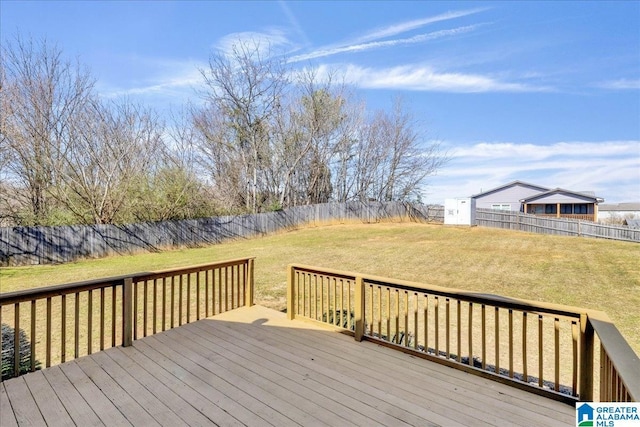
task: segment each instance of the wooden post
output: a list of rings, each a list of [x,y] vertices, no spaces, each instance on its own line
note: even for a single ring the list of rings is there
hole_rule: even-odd
[[[14,361],[14,376],[16,377],[20,375],[20,363],[21,359],[20,350],[20,334],[19,336],[20,328],[20,303],[15,303],[14,308],[14,355],[13,353]]]
[[[123,281],[123,297],[122,301],[123,305],[123,347],[132,346],[133,307],[133,283],[132,278],[125,278]]]
[[[580,353],[579,358],[580,362],[579,381],[579,395],[580,401],[593,401],[594,347],[594,331],[593,327],[590,323],[587,314],[581,314],[580,319]]]
[[[1,326],[0,327],[0,364],[1,362],[1,354],[3,346],[3,339],[1,331]],[[0,305],[0,325],[3,325],[2,324],[2,308]],[[49,336],[51,335],[49,333],[47,336],[47,344],[49,347],[50,340]],[[47,325],[47,329],[49,332],[50,328],[50,321]],[[46,367],[49,367],[49,363],[47,363]],[[49,360],[48,358],[47,361]]]
[[[364,333],[365,294],[364,281],[362,276],[357,276],[355,280],[354,300],[355,333],[355,337],[356,341],[362,341]]]
[[[560,207],[560,203],[557,203],[557,207],[556,205],[557,210],[556,214],[556,218],[560,218],[560,211],[561,213]]]
[[[249,307],[254,305],[254,259],[250,258],[252,259],[248,259],[247,272],[247,284],[245,294],[245,306]]]
[[[292,264],[288,266],[287,285],[287,316],[289,320],[293,320],[295,317],[295,309],[296,305],[295,303],[297,296],[295,292],[295,270]]]

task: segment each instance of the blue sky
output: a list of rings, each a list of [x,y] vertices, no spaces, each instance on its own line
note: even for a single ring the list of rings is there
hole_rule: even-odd
[[[274,47],[286,51],[293,66],[339,69],[370,109],[390,108],[393,96],[401,95],[422,125],[427,138],[440,140],[453,156],[448,165],[429,181],[424,200],[441,204],[444,198],[468,196],[515,180],[578,191],[591,190],[610,203],[640,200],[640,2],[298,2],[198,2],[0,1],[0,36],[3,42],[19,33],[55,41],[65,54],[90,68],[104,97],[126,96],[164,111],[198,97],[199,67],[205,67],[211,52],[241,38],[265,39]]]

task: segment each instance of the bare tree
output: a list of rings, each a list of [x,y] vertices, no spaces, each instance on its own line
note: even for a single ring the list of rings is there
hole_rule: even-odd
[[[70,138],[64,155],[60,156],[62,164],[55,185],[55,196],[80,222],[103,224],[131,220],[131,205],[135,191],[142,186],[155,169],[158,153],[162,153],[161,138],[162,128],[153,113],[129,102],[113,103],[106,104],[94,99],[91,104],[83,110],[83,114],[70,124]]]
[[[448,160],[448,154],[442,150],[438,141],[425,141],[419,131],[419,126],[404,106],[402,99],[396,97],[391,113],[380,111],[375,114],[369,123],[360,146],[356,173],[358,177],[357,196],[361,200],[367,198],[383,201],[402,201],[418,195],[427,177],[434,175]]]
[[[190,108],[183,108],[177,112],[171,114],[171,125],[165,130],[163,143],[159,148],[163,149],[156,154],[156,167],[152,169],[146,179],[136,190],[137,200],[133,209],[133,215],[136,221],[151,221],[194,218],[212,216],[218,211],[215,197],[207,192],[199,176],[203,171],[206,175],[207,170],[199,168],[198,163],[201,155],[198,151],[198,143],[199,135],[198,128],[194,125]]]
[[[10,181],[10,176],[8,168],[11,152],[7,139],[3,130],[7,128],[7,115],[3,112],[7,111],[9,100],[3,94],[3,89],[5,85],[4,67],[0,63],[0,226],[4,226],[11,225],[15,223],[14,219],[16,215],[13,211],[12,201],[15,197],[11,194],[13,187]]]
[[[248,181],[246,188],[246,208],[257,213],[259,202],[259,194],[265,178],[263,165],[271,159],[270,146],[271,121],[288,81],[283,58],[273,56],[270,48],[261,45],[257,42],[238,41],[229,53],[218,53],[211,56],[208,69],[201,71],[208,90],[205,97],[209,104],[216,105],[221,111],[232,140],[227,142],[236,145],[242,163],[235,166],[245,169]]]
[[[207,177],[215,198],[231,212],[246,211],[250,201],[247,184],[249,180],[249,173],[246,161],[246,154],[239,145],[233,143],[235,136],[233,131],[227,126],[227,122],[221,110],[214,104],[209,104],[203,108],[191,110],[194,135],[195,161],[199,168],[200,174]]]
[[[394,101],[392,112],[378,111],[367,120],[360,119],[364,110],[351,109],[346,115],[348,131],[342,131],[338,149],[335,151],[332,170],[334,186],[337,190],[335,200],[345,201],[350,200],[366,201],[370,200],[385,201],[419,200],[420,191],[426,183],[426,178],[436,173],[448,160],[447,152],[442,151],[438,141],[426,141],[419,125],[405,107],[400,98]]]
[[[363,135],[366,131],[366,121],[364,117],[366,110],[363,102],[355,102],[355,97],[351,95],[345,98],[349,100],[343,107],[343,113],[344,119],[340,122],[339,138],[336,142],[335,153],[332,160],[332,177],[334,193],[334,200],[341,202],[357,199],[356,190],[358,182],[357,163],[362,152],[361,143],[363,139]]]
[[[346,117],[343,110],[346,102],[343,86],[336,86],[333,82],[333,72],[321,80],[315,70],[306,69],[297,73],[295,81],[297,90],[288,111],[288,127],[280,132],[279,145],[279,159],[283,176],[280,197],[280,206],[328,202],[332,196],[331,169],[331,160],[338,148],[341,126]]]
[[[305,133],[305,137],[311,144],[304,166],[303,171],[307,171],[305,178],[307,191],[305,203],[310,204],[328,202],[332,195],[331,172],[329,167],[331,158],[335,152],[337,135],[343,117],[341,111],[344,100],[341,96],[332,94],[330,86],[316,88],[312,80],[308,80],[305,85],[305,94],[300,101],[302,113],[299,118],[300,124]]]
[[[5,152],[8,173],[15,185],[23,189],[24,200],[13,202],[23,203],[28,213],[28,218],[15,218],[19,222],[37,224],[45,223],[52,206],[50,194],[51,186],[59,169],[60,157],[66,152],[68,140],[68,125],[84,106],[92,94],[94,82],[89,73],[76,64],[63,60],[61,50],[44,40],[36,42],[18,37],[14,41],[2,47],[0,65],[1,86],[0,94],[3,118],[0,122],[0,136]]]

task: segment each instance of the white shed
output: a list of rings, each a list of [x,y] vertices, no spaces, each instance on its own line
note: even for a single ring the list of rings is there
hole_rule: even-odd
[[[475,225],[476,221],[476,204],[474,198],[455,198],[453,199],[446,199],[444,207],[444,223],[448,225]]]

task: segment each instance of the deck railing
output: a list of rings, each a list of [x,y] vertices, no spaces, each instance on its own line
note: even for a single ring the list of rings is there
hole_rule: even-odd
[[[529,214],[544,218],[561,218],[570,219],[594,222],[594,215],[592,214],[541,214],[529,213]]]
[[[239,307],[253,305],[253,257],[147,273],[142,273],[39,288],[0,294],[0,324],[12,329],[13,338],[8,342],[0,337],[0,347],[2,351],[2,380],[41,367],[47,367],[117,345],[130,346],[133,340]],[[29,348],[20,348],[21,336],[29,340]]]
[[[304,317],[334,325],[354,335],[356,340],[368,339],[428,359],[569,403],[577,401],[636,401],[640,399],[640,360],[605,313],[585,309],[496,296],[359,274],[292,264],[288,273],[288,318]],[[598,345],[600,366],[594,369],[594,353]],[[594,394],[595,383],[601,386]]]

